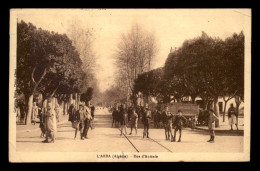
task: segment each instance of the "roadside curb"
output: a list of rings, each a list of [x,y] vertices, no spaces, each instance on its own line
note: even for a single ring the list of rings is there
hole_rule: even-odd
[[[233,130],[235,131],[225,130],[219,130],[215,129],[215,133],[226,133],[235,135],[239,135],[243,136],[244,134],[244,130],[238,130],[240,131]],[[209,131],[208,128],[203,128],[195,127],[194,129],[205,131]]]
[[[28,132],[33,132],[41,129],[38,127],[35,128],[31,129],[19,130],[21,131],[17,130],[16,131],[17,133]],[[68,122],[68,120],[63,120],[65,121],[61,121],[57,123],[57,126],[64,123]]]

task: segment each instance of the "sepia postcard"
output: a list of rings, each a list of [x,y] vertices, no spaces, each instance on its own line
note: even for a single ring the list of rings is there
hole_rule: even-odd
[[[227,161],[237,162],[250,161],[251,121],[251,9],[28,9],[10,9],[9,104],[9,162],[14,163],[51,162],[173,162],[208,161],[212,162]]]

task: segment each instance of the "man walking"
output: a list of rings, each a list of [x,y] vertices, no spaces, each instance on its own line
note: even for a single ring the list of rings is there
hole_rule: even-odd
[[[171,114],[168,108],[168,106],[166,106],[164,112],[163,110],[164,122],[165,134],[166,140],[168,140],[173,141],[172,126],[173,115]]]
[[[215,114],[213,110],[211,108],[209,111],[209,123],[208,123],[210,134],[210,140],[208,140],[208,142],[213,143],[214,143],[215,133],[215,121],[219,119]]]
[[[237,119],[238,115],[235,108],[234,107],[232,102],[230,105],[230,108],[228,110],[228,117],[229,123],[231,127],[231,130],[233,130],[233,124],[235,124],[238,131],[238,126]]]
[[[81,103],[79,106],[79,110],[76,111],[75,116],[74,123],[75,121],[79,123],[79,128],[81,139],[82,140],[84,140],[83,132],[85,125],[85,121],[84,123],[85,119],[85,116],[84,107]],[[78,127],[76,125],[75,135],[74,139],[76,139]]]
[[[146,135],[147,138],[149,138],[149,128],[150,122],[152,118],[151,116],[151,112],[148,107],[148,105],[147,103],[143,114],[142,119],[144,126],[143,135],[143,139]]]
[[[86,110],[85,113],[85,115],[84,126],[85,124],[83,132],[83,136],[86,140],[88,138],[87,135],[89,128],[90,126],[92,129],[91,125],[92,117],[90,112],[88,111],[90,110]]]
[[[114,125],[115,126],[115,128],[119,121],[119,112],[117,107],[118,106],[114,107],[112,114],[112,129]]]
[[[133,134],[132,133],[133,127],[135,130],[137,136],[137,131],[138,117],[137,113],[136,113],[134,108],[133,107],[131,117],[130,117],[131,131],[129,135]]]
[[[47,111],[45,116],[46,118],[46,139],[43,141],[41,142],[45,143],[49,143],[48,138],[51,138],[50,144],[51,142],[54,143],[54,139],[55,139],[54,135],[55,129],[55,123],[54,125],[56,114],[55,116],[55,112],[52,108],[52,104],[50,103],[48,103],[47,106]]]
[[[69,115],[69,117],[68,122],[69,120],[72,124],[73,123],[75,114],[76,112],[76,108],[75,110],[74,104],[71,104],[68,111]]]
[[[174,124],[175,128],[173,141],[175,142],[176,141],[175,137],[176,139],[176,133],[179,129],[179,138],[178,142],[181,142],[182,130],[182,129],[184,125],[185,123],[186,125],[187,119],[182,115],[182,111],[180,110],[178,110],[178,114],[175,119]]]
[[[121,128],[120,129],[121,133],[120,136],[122,136],[123,132],[123,128],[125,130],[125,134],[127,134],[126,127],[126,126],[128,122],[128,114],[127,113],[125,104],[121,106],[120,113],[119,115]]]
[[[91,105],[89,100],[85,106],[84,104],[84,112],[87,114],[91,115]],[[91,119],[89,125],[89,127],[92,129],[90,130],[94,129],[92,125],[92,120],[94,119]],[[92,117],[91,116],[91,118],[92,118]]]

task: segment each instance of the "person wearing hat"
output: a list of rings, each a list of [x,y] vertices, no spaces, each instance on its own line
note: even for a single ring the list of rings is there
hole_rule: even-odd
[[[174,121],[174,125],[175,129],[174,132],[174,136],[173,140],[175,143],[176,139],[176,133],[179,129],[179,138],[178,142],[181,142],[182,130],[182,129],[185,123],[186,125],[187,121],[187,120],[183,115],[181,110],[178,110],[178,114],[175,119]]]
[[[85,116],[84,107],[81,103],[79,106],[79,110],[76,111],[75,116],[74,123],[75,121],[79,123],[79,126],[78,127],[74,127],[76,128],[75,132],[75,136],[74,139],[76,139],[78,129],[79,129],[81,138],[81,140],[84,140],[84,137],[83,132],[84,128],[85,124],[84,126]]]
[[[43,141],[41,142],[45,143],[49,143],[48,139],[51,138],[50,144],[51,142],[54,143],[54,139],[55,139],[54,135],[55,129],[55,123],[54,125],[56,115],[54,110],[52,109],[52,105],[53,104],[49,103],[47,105],[47,111],[45,116],[46,118],[46,139]]]
[[[209,120],[208,125],[210,133],[210,140],[208,140],[208,142],[213,143],[214,143],[215,133],[215,121],[219,119],[215,114],[213,110],[211,108],[209,111]]]
[[[173,141],[172,126],[173,115],[171,113],[168,108],[168,106],[166,106],[164,110],[162,115],[163,115],[164,120],[164,124],[165,134],[166,140],[168,140]]]
[[[146,104],[145,107],[145,109],[143,113],[142,119],[144,126],[143,135],[143,139],[146,135],[147,138],[149,138],[149,128],[150,122],[152,118],[151,116],[151,112],[148,107],[148,104]]]

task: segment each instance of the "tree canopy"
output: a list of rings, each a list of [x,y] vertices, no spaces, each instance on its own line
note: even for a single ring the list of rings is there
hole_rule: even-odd
[[[159,68],[139,75],[135,82],[135,91],[139,91],[146,95],[148,94],[158,98],[161,96],[168,102],[174,99],[178,101],[182,99],[185,96],[190,96],[194,104],[194,102],[196,97],[200,97],[204,99],[212,99],[232,94],[237,94],[243,101],[244,79],[244,35],[242,31],[239,35],[235,33],[231,36],[224,40],[210,37],[203,31],[201,36],[196,38],[184,41],[184,42],[180,48],[170,53],[163,68]]]

